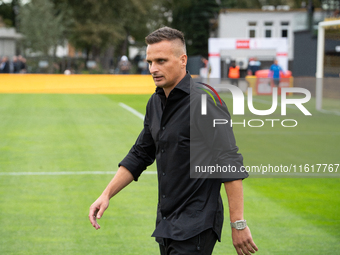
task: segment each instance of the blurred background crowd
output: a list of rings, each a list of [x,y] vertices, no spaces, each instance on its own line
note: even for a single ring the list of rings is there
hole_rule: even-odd
[[[18,56],[13,56],[12,60],[10,60],[7,56],[3,56],[0,62],[0,73],[26,73],[26,59],[20,55]]]

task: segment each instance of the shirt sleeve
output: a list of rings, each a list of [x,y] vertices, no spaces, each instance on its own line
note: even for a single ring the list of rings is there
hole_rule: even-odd
[[[231,118],[227,107],[222,100],[222,106],[216,98],[216,105],[213,101],[212,98],[208,97],[207,104],[207,112],[206,117],[197,123],[197,125],[201,130],[202,138],[205,139],[205,143],[212,156],[213,161],[213,165],[225,166],[232,170],[218,176],[221,182],[225,182],[247,178],[250,175],[244,170],[243,161],[243,156],[238,151],[239,149],[236,142],[231,124]],[[214,120],[219,120],[215,127],[213,126]]]
[[[232,168],[236,170],[236,172],[233,172],[230,177],[222,178],[222,182],[230,181],[247,178],[250,175],[246,172],[244,172],[243,161],[243,157],[239,152],[238,154],[239,149],[236,144],[236,140],[233,131],[231,121],[230,114],[224,102],[223,101],[223,106],[219,105],[217,107],[215,106],[216,111],[212,111],[212,117],[217,119],[220,114],[223,114],[228,122],[226,125],[216,125],[214,129],[215,131],[213,134],[213,149],[215,157],[214,159],[216,163],[220,165],[224,165]],[[215,112],[217,116],[214,116],[213,112]],[[214,109],[212,106],[210,109]]]
[[[150,165],[154,162],[155,158],[155,154],[156,148],[149,127],[149,118],[148,107],[147,112],[145,116],[144,123],[144,127],[137,139],[135,143],[132,147],[129,152],[124,159],[120,162],[118,166],[124,166],[130,171],[133,176],[135,181],[137,181],[142,172]]]

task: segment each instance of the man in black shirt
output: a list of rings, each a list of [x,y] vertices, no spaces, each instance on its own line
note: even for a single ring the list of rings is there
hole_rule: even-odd
[[[156,227],[153,235],[159,243],[161,254],[178,255],[200,254],[205,255],[211,254],[217,240],[220,240],[223,221],[223,207],[220,192],[221,183],[223,182],[228,196],[233,243],[238,254],[248,254],[258,251],[243,217],[243,196],[242,179],[247,177],[246,172],[236,176],[229,176],[221,178],[190,178],[190,159],[190,143],[201,146],[199,136],[191,137],[191,126],[195,124],[193,118],[190,118],[190,107],[192,102],[196,102],[197,88],[190,76],[186,71],[187,60],[184,37],[180,31],[165,27],[155,31],[146,37],[147,49],[147,60],[149,68],[156,86],[156,91],[151,97],[147,105],[143,129],[127,156],[119,164],[119,169],[114,177],[102,194],[90,207],[89,219],[96,229],[100,228],[97,222],[102,216],[109,204],[109,200],[133,180],[137,181],[141,173],[156,159],[158,176],[158,205]],[[220,138],[226,144],[225,151],[216,153],[219,157],[216,162],[226,165],[231,165],[240,169],[242,165],[242,156],[239,154],[231,128],[227,129]],[[209,152],[212,147],[209,143],[203,142],[205,147],[195,158],[213,160]]]

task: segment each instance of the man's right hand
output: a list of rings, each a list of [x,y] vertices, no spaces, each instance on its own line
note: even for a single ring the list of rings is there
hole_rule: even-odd
[[[97,223],[97,219],[101,218],[105,210],[108,208],[110,199],[126,186],[134,180],[134,178],[130,171],[123,166],[120,166],[117,172],[102,194],[90,207],[89,215],[89,219],[94,228],[99,229],[100,225]]]
[[[89,219],[93,227],[97,229],[96,230],[100,228],[100,225],[98,224],[97,219],[100,219],[102,216],[105,210],[108,208],[109,204],[109,198],[106,198],[102,196],[101,196],[90,206],[89,215]]]

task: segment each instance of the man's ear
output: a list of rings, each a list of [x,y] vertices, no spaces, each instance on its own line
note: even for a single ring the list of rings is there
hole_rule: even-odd
[[[182,68],[186,68],[187,62],[187,55],[186,54],[182,54],[180,57],[181,65]]]

